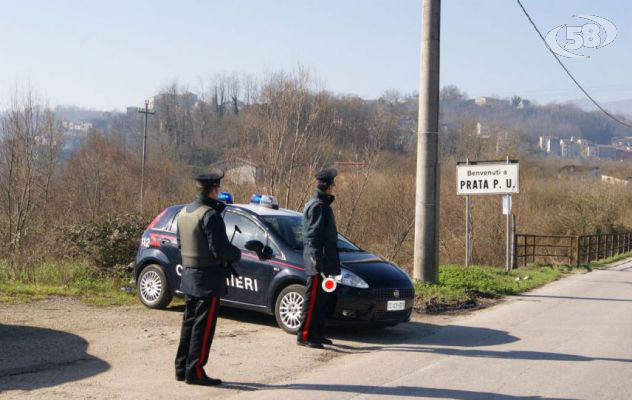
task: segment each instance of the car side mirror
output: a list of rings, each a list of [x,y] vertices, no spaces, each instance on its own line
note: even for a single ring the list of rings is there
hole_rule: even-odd
[[[264,246],[262,242],[257,240],[250,240],[245,243],[245,248],[258,254],[258,255],[262,253],[264,248]]]
[[[252,240],[245,243],[245,248],[256,253],[260,260],[266,260],[272,258],[273,254],[273,249],[268,246],[264,246],[263,243],[257,240]]]

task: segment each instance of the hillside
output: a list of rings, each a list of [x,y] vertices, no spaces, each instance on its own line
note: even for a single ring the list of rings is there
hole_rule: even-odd
[[[445,88],[442,92],[442,120],[444,124],[462,123],[464,121],[479,122],[483,125],[518,134],[525,140],[534,143],[540,135],[558,136],[562,138],[574,137],[588,139],[600,144],[609,144],[612,137],[627,136],[632,136],[632,130],[615,122],[598,111],[586,111],[572,104],[559,104],[555,103],[539,106],[517,98],[511,99],[485,98],[485,102],[469,99],[455,88]]]
[[[628,119],[632,120],[632,99],[626,99],[622,100],[601,103],[603,104],[601,105],[610,112],[616,114],[620,114],[627,117]],[[577,99],[570,102],[585,111],[594,111],[598,109],[590,100],[586,99]]]

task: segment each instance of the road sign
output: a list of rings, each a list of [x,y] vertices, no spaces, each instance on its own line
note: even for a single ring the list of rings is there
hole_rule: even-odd
[[[504,194],[519,193],[519,165],[517,161],[499,161],[497,162],[469,162],[469,164],[461,163],[457,164],[457,195]]]

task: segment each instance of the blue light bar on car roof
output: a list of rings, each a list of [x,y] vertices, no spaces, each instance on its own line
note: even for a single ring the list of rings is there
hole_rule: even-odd
[[[218,198],[219,200],[224,202],[227,204],[233,204],[233,198],[230,192],[220,192]]]
[[[275,196],[265,195],[254,193],[250,200],[251,204],[253,204],[268,208],[277,209],[279,208],[278,201]]]
[[[254,194],[253,194],[250,200],[250,203],[255,204],[259,204],[261,200],[262,195],[257,193],[256,193]]]

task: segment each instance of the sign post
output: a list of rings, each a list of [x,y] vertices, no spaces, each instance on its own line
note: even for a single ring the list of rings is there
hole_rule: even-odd
[[[511,195],[503,195],[503,213],[506,217],[506,257],[505,268],[507,272],[510,270],[510,245],[511,241],[510,236],[510,219],[511,215],[512,203]]]
[[[465,163],[457,163],[457,195],[466,195],[466,251],[465,264],[469,267],[471,250],[470,229],[470,195],[482,195],[503,194],[503,213],[506,217],[506,257],[505,268],[509,272],[511,264],[511,242],[510,233],[511,227],[512,201],[511,194],[519,192],[519,162],[508,158],[504,161],[484,161],[472,162],[467,159]]]
[[[470,215],[470,196],[466,194],[466,217],[465,221],[466,227],[466,247],[465,262],[465,266],[468,267],[470,263],[471,248]]]
[[[471,243],[470,220],[470,209],[471,205],[470,200],[470,196],[466,194],[466,215],[465,219],[466,229],[466,243],[465,266],[469,267],[470,263],[471,249]],[[469,159],[466,159],[466,165],[469,165]]]

